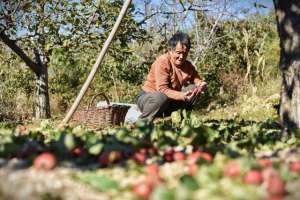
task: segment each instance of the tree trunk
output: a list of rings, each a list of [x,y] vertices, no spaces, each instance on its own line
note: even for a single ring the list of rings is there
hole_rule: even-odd
[[[300,128],[300,1],[298,0],[274,0],[276,15],[278,32],[280,37],[280,46],[281,50],[280,55],[280,69],[282,73],[282,83],[280,105],[280,116],[282,124],[286,133],[292,133],[296,129]]]
[[[5,31],[0,31],[0,39],[16,53],[27,65],[36,75],[36,94],[35,117],[38,119],[44,119],[49,118],[51,117],[50,110],[50,106],[48,88],[48,73],[47,68],[48,58],[42,52],[35,49],[34,52],[36,62],[32,62],[34,61],[17,45],[15,40],[10,39],[4,32]]]
[[[41,56],[41,54],[36,52],[35,54],[36,58],[36,62],[38,65],[39,72],[37,73],[36,74],[36,80],[35,99],[36,97],[35,104],[35,117],[38,119],[46,119],[51,117],[50,108],[50,103],[48,89],[48,73],[47,62],[44,56]]]

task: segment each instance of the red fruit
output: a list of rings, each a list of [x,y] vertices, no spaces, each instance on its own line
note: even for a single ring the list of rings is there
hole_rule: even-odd
[[[273,163],[272,160],[268,159],[260,159],[257,161],[260,166],[264,168],[268,167],[272,167]]]
[[[103,167],[105,167],[109,165],[117,162],[121,160],[122,158],[122,153],[118,151],[113,151],[109,152],[105,152],[101,153],[99,157],[98,158],[98,163]]]
[[[146,154],[147,153],[147,149],[146,148],[142,148],[138,151],[141,153]]]
[[[173,154],[174,156],[174,151],[171,147],[170,149],[165,150],[163,157],[165,161],[170,162],[174,161]]]
[[[115,163],[121,160],[122,160],[122,156],[121,152],[117,151],[111,151],[109,154],[109,163]]]
[[[279,172],[273,168],[272,167],[268,167],[266,168],[262,171],[263,179],[263,180],[268,181],[270,178],[275,177],[279,178]]]
[[[198,168],[197,164],[193,163],[191,164],[189,164],[188,167],[188,173],[189,175],[194,176],[196,173],[198,169]]]
[[[45,152],[41,154],[34,159],[33,165],[36,170],[49,170],[53,169],[56,165],[56,159],[55,155],[49,152]]]
[[[294,161],[290,163],[289,167],[290,171],[295,172],[300,172],[300,162],[298,161]]]
[[[156,185],[160,184],[162,180],[161,179],[159,173],[159,166],[156,164],[151,164],[146,167],[146,172],[147,176],[146,177],[146,181],[152,185]]]
[[[81,147],[77,147],[71,150],[71,154],[76,157],[80,157],[84,155],[85,155],[86,151]]]
[[[272,196],[270,196],[265,200],[283,200],[284,197],[281,195],[276,195]]]
[[[160,175],[159,174],[159,166],[156,164],[151,164],[146,166],[146,171],[147,175],[156,176]]]
[[[133,192],[136,196],[144,199],[148,199],[149,198],[151,193],[153,189],[152,185],[146,182],[143,182],[134,186],[133,187]]]
[[[157,148],[155,147],[150,147],[147,151],[148,154],[152,156],[157,154]]]
[[[262,183],[263,179],[261,172],[257,170],[252,170],[248,172],[247,172],[244,178],[244,182],[247,184],[260,185]]]
[[[98,158],[98,163],[103,167],[105,167],[109,165],[110,164],[109,159],[109,152],[103,152],[103,154],[102,152]]]
[[[269,178],[267,182],[267,190],[269,193],[270,194],[275,196],[276,195],[284,195],[285,191],[285,183],[281,178],[276,176],[273,176]]]
[[[225,166],[224,171],[224,176],[230,177],[235,178],[233,177],[238,177],[240,174],[240,167],[239,163],[235,161],[232,161],[230,162]]]
[[[147,159],[146,154],[139,152],[135,152],[137,153],[134,153],[133,157],[135,161],[139,164],[145,164],[146,160]]]
[[[185,154],[182,152],[175,152],[173,155],[173,159],[176,161],[181,161],[185,160]]]
[[[209,162],[212,162],[213,160],[213,159],[212,155],[206,152],[202,152],[201,155],[201,159],[202,157],[205,161]]]
[[[193,153],[189,154],[187,160],[188,160],[188,164],[195,164],[201,156],[201,152],[197,151],[195,152],[191,152]]]

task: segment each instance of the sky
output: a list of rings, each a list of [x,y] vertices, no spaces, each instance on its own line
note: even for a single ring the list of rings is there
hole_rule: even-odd
[[[250,14],[251,13],[255,13],[258,12],[262,14],[266,14],[272,10],[274,9],[273,2],[272,0],[240,0],[233,4],[232,11],[238,13],[243,11],[244,10],[248,10]],[[259,5],[264,5],[262,6],[264,7],[259,7]],[[239,14],[240,17],[242,17],[242,14]],[[258,5],[258,6],[255,7],[255,5]]]
[[[229,7],[230,12],[234,13],[238,18],[243,18],[246,16],[245,13],[257,13],[266,14],[272,10],[273,10],[273,1],[271,0],[230,0],[233,1]],[[163,2],[172,2],[172,0],[149,0],[149,3],[150,1],[152,5],[160,5],[162,1]],[[133,2],[138,9],[143,10],[142,4],[142,2],[146,0],[133,0]],[[255,8],[255,5],[264,5],[260,7],[256,6]],[[215,8],[211,8],[212,11]],[[223,0],[218,0],[221,1]]]
[[[205,9],[211,10],[209,12],[205,12],[206,15],[216,19],[220,17],[221,20],[242,20],[246,18],[251,14],[256,14],[258,13],[264,15],[274,10],[272,0],[208,0],[193,0],[194,2],[198,1],[198,5],[206,5]],[[157,8],[164,4],[164,8],[159,8],[164,12],[170,12],[175,11],[172,8],[172,3],[175,0],[133,0],[135,7],[142,13],[144,13],[144,2],[147,1],[154,7],[152,8]],[[175,16],[178,20],[177,29],[187,30],[191,29],[194,25],[195,19],[195,15],[191,12],[186,13],[180,16],[186,18],[182,20],[179,16]],[[150,18],[160,25],[173,23],[169,21],[172,18],[166,19],[167,15],[156,15]],[[137,21],[142,21],[146,17],[142,14],[135,16]],[[176,10],[178,11],[182,10],[182,7],[177,2]],[[226,5],[227,14],[224,14],[224,5]],[[188,2],[188,0],[184,0],[183,2]],[[150,19],[146,22],[152,21]],[[226,4],[223,2],[227,2]]]

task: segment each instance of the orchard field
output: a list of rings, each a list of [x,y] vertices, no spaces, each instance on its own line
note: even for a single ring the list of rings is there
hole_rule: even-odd
[[[189,200],[225,200],[278,200],[282,199],[295,200],[300,199],[300,137],[299,124],[300,109],[298,100],[300,96],[299,84],[299,12],[300,6],[297,0],[285,1],[281,0],[275,1],[251,0],[247,1],[223,0],[156,1],[138,0],[132,2],[88,90],[80,104],[81,109],[86,107],[94,95],[103,91],[112,102],[134,103],[151,65],[159,55],[167,51],[167,39],[178,30],[188,33],[193,43],[187,59],[193,63],[201,78],[209,85],[192,111],[178,110],[169,117],[156,119],[153,123],[142,121],[97,129],[90,129],[82,124],[73,122],[67,125],[59,125],[77,96],[113,26],[124,2],[120,0],[103,1],[57,0],[51,1],[41,0],[37,1],[0,1],[0,199],[19,200],[61,199],[74,200],[112,199]]]

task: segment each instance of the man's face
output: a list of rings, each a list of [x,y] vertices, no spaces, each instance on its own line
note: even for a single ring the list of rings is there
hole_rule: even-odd
[[[175,49],[170,51],[171,60],[175,66],[181,66],[185,61],[187,57],[189,49],[184,45],[180,43],[177,43],[176,47]]]

